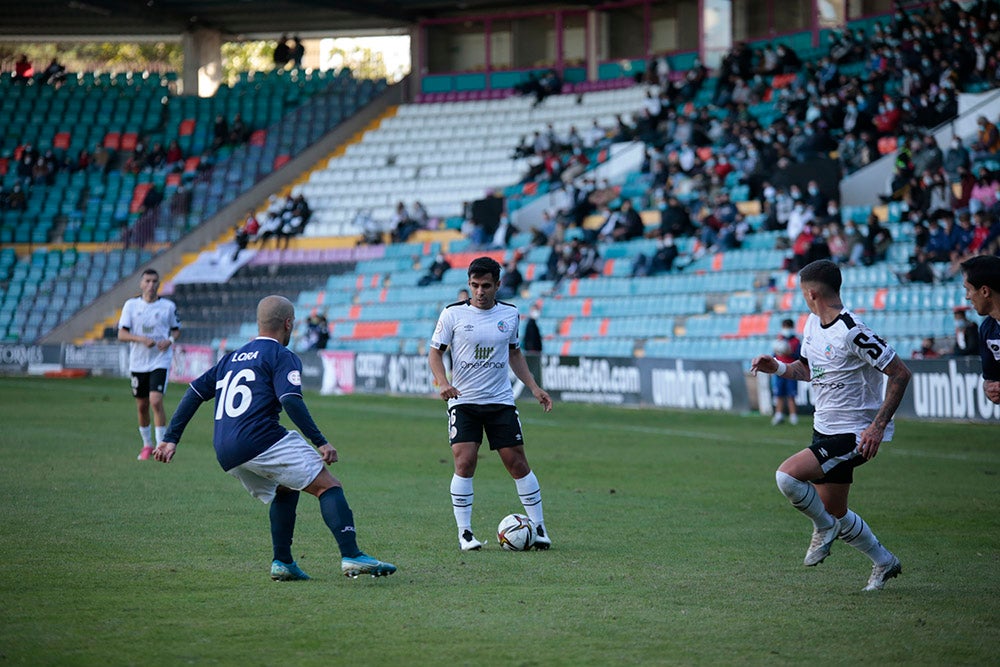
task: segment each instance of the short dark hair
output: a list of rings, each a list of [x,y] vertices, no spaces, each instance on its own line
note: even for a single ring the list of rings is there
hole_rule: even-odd
[[[842,283],[842,274],[837,264],[830,260],[824,259],[811,262],[799,272],[799,277],[800,283],[810,282],[822,285],[832,295],[839,295],[840,290]]]
[[[152,268],[148,268],[144,270],[142,274],[143,276],[148,275],[155,275],[159,279],[159,275],[158,271]]]
[[[1000,256],[980,255],[971,258],[961,263],[961,268],[968,282],[977,289],[985,285],[989,287],[994,291],[1000,293]]]
[[[794,327],[794,322],[792,319],[786,318],[784,319],[783,319],[781,323],[782,327]]]
[[[501,269],[500,264],[489,256],[484,256],[474,259],[470,264],[468,270],[468,276],[471,277],[479,275],[491,275],[495,281],[499,281]]]

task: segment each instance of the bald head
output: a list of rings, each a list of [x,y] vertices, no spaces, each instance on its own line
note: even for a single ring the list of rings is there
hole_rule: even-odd
[[[290,328],[286,329],[286,321],[294,319],[294,306],[287,298],[276,295],[271,295],[263,298],[258,304],[257,311],[257,322],[260,335],[273,337],[281,341],[286,334],[290,334]]]

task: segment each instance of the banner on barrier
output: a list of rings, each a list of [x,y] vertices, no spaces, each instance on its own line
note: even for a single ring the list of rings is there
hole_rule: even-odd
[[[715,410],[740,413],[750,411],[750,399],[742,363],[737,361],[717,361],[670,359],[644,359],[636,359],[637,367],[642,371],[643,385],[643,403],[651,406],[682,409]]]
[[[1000,406],[989,401],[985,395],[979,357],[962,357],[927,360],[904,360],[913,375],[895,416],[900,418],[1000,422]],[[801,412],[812,412],[811,387],[809,382],[799,382],[796,402]],[[761,411],[767,413],[772,399],[770,389],[769,376],[765,375],[759,381]],[[881,390],[884,394],[884,382]]]
[[[128,373],[128,346],[124,344],[106,344],[98,343],[84,346],[64,345],[62,349],[62,365],[67,368],[84,368],[96,372],[107,372],[123,376]]]
[[[27,372],[29,365],[46,363],[43,346],[12,343],[0,344],[0,374],[6,373],[11,374],[23,374]]]
[[[217,361],[215,350],[209,346],[179,344],[174,347],[173,358],[169,376],[170,382],[188,383],[195,379],[214,366]]]
[[[354,352],[320,350],[318,355],[322,361],[323,372],[320,393],[324,395],[341,395],[354,393],[355,385]]]
[[[634,359],[621,358],[563,357],[543,354],[540,358],[540,375],[535,375],[540,385],[556,400],[570,402],[580,402],[625,405],[638,405],[642,400],[642,386],[640,369],[636,367]]]

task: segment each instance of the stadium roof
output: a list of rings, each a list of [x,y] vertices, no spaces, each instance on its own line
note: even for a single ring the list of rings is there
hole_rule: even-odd
[[[526,8],[525,4],[499,0],[375,0],[371,1],[351,0],[24,0],[17,2],[5,2],[0,23],[0,40],[27,41],[38,39],[113,37],[138,39],[179,35],[186,31],[201,28],[220,31],[230,38],[267,36],[282,33],[310,35],[398,31],[406,28],[423,18],[436,18],[470,12],[491,12]],[[551,4],[566,5],[593,5],[592,1],[563,2]]]

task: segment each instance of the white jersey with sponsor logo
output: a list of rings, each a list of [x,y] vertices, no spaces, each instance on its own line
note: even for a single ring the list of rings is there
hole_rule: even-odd
[[[833,322],[823,327],[818,316],[810,314],[805,325],[800,355],[809,362],[812,398],[815,409],[814,430],[826,435],[849,433],[859,434],[872,423],[883,402],[884,369],[896,355],[893,348],[864,324],[851,311],[844,309]],[[884,431],[884,440],[891,440],[894,428],[891,420]]]
[[[450,348],[452,360],[452,384],[461,394],[459,398],[449,400],[449,405],[468,404],[503,404],[514,405],[512,386],[508,375],[509,361],[509,347],[518,345],[519,316],[516,306],[498,301],[490,310],[480,309],[464,301],[445,307],[439,318],[430,344],[437,349]]]
[[[168,339],[171,329],[181,328],[174,302],[162,297],[151,303],[147,302],[141,297],[135,297],[127,300],[123,307],[118,326],[124,328],[137,335],[150,337],[157,341]],[[129,371],[135,373],[148,372],[159,369],[169,369],[172,362],[173,346],[168,347],[165,351],[158,350],[156,346],[147,347],[141,343],[130,342]]]

